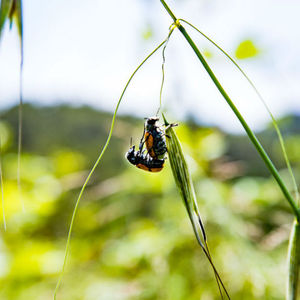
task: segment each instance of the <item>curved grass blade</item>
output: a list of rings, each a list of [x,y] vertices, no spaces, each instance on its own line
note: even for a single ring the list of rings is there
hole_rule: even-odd
[[[288,257],[289,266],[288,275],[287,289],[286,298],[288,300],[296,300],[297,298],[297,294],[299,278],[300,258],[300,224],[295,219],[291,233],[289,244]]]
[[[95,170],[99,164],[108,146],[111,139],[112,134],[118,109],[129,84],[134,76],[137,72],[148,59],[158,50],[165,44],[168,38],[167,38],[156,47],[139,65],[134,71],[127,82],[125,86],[117,103],[113,116],[109,133],[106,142],[101,151],[95,163],[87,177],[81,189],[74,208],[70,224],[65,251],[65,254],[62,268],[59,279],[56,286],[54,293],[54,299],[56,299],[58,289],[61,283],[65,268],[68,254],[70,245],[72,231],[76,214],[78,209],[78,207],[84,191],[89,181]]]
[[[189,25],[190,26],[204,37],[210,42],[226,56],[235,66],[241,73],[248,82],[253,89],[260,100],[264,106],[268,113],[271,118],[272,122],[273,125],[278,137],[285,162],[291,178],[294,191],[295,195],[296,202],[300,205],[299,200],[299,193],[295,177],[288,157],[283,137],[280,130],[277,122],[275,118],[263,97],[256,87],[254,83],[232,57],[216,43],[210,38],[201,31],[195,26],[189,22],[183,19],[179,19],[179,21],[181,21]]]
[[[214,264],[208,248],[207,238],[202,220],[200,214],[198,207],[195,193],[193,184],[189,170],[179,141],[172,126],[168,126],[169,124],[166,119],[164,115],[163,116],[164,122],[167,127],[166,132],[166,139],[169,159],[174,179],[184,203],[194,231],[197,240],[208,260],[213,269],[214,273],[222,299],[224,300],[222,290],[223,290],[227,298],[230,299],[230,297],[222,280]]]

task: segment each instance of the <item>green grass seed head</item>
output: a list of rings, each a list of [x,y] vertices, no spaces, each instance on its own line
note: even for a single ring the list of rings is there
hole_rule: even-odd
[[[194,187],[188,166],[185,159],[180,142],[172,126],[167,126],[169,125],[163,114],[163,118],[167,127],[166,132],[166,141],[168,152],[168,156],[174,179],[188,213],[190,219],[197,239],[202,248],[204,246],[206,237],[198,208],[197,203]]]
[[[220,294],[222,299],[224,299],[223,292],[225,293],[227,299],[231,299],[222,280],[215,266],[208,247],[207,239],[203,223],[201,219],[200,213],[198,208],[196,196],[195,192],[194,187],[188,166],[183,153],[181,145],[177,136],[173,128],[167,121],[164,115],[163,116],[166,128],[166,141],[168,152],[168,156],[174,179],[184,203],[186,208],[197,240],[203,251],[208,259],[210,264],[213,269]]]

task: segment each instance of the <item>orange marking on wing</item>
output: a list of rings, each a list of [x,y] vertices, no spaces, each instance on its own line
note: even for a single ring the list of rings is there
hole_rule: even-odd
[[[150,168],[142,164],[137,164],[136,167],[149,172],[160,172],[163,168],[163,166],[159,168]]]
[[[145,142],[146,148],[150,156],[154,158],[158,158],[157,157],[153,149],[153,142],[154,140],[152,135],[148,132],[146,132],[145,135]]]
[[[160,172],[163,169],[163,167],[160,167],[160,168],[153,168],[149,170],[150,172]],[[150,170],[151,170],[151,171]]]
[[[146,171],[150,171],[151,173],[151,169],[148,167],[142,164],[137,164],[136,167]]]

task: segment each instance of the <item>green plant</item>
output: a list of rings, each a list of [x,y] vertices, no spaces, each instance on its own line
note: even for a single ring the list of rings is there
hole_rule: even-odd
[[[11,28],[14,21],[17,28],[19,36],[20,44],[20,65],[19,88],[19,110],[18,119],[19,117],[18,124],[19,122],[18,131],[18,157],[17,176],[18,186],[20,197],[19,195],[20,200],[23,210],[25,209],[24,204],[21,193],[21,163],[22,141],[22,117],[23,95],[23,51],[24,53],[23,46],[23,28],[22,5],[22,0],[2,0],[0,8],[0,42],[2,35],[3,29],[7,21],[11,22],[9,23]]]
[[[153,51],[146,57],[133,73],[127,83],[117,103],[107,140],[99,156],[84,183],[77,199],[73,213],[68,235],[64,261],[61,275],[56,288],[54,298],[56,298],[56,294],[62,278],[67,259],[73,226],[75,218],[81,198],[89,180],[100,162],[109,144],[113,131],[118,109],[127,88],[133,77],[143,64],[159,49],[163,46],[163,59],[162,70],[163,74],[162,83],[160,91],[160,105],[158,111],[161,107],[164,78],[165,49],[173,31],[178,28],[195,53],[201,63],[219,91],[222,95],[244,128],[249,138],[277,183],[290,206],[294,215],[295,219],[290,239],[289,254],[289,275],[286,299],[291,300],[297,298],[297,292],[299,269],[299,254],[300,232],[299,227],[300,215],[298,199],[297,185],[291,169],[281,134],[275,119],[266,105],[266,107],[271,116],[273,124],[278,135],[281,146],[287,166],[291,175],[296,196],[293,197],[281,177],[278,171],[255,135],[242,116],[226,92],[194,42],[186,30],[180,22],[187,24],[202,34],[223,52],[236,66],[246,78],[255,90],[260,98],[265,103],[253,83],[227,53],[195,27],[195,26],[182,19],[177,19],[164,0],[160,1],[173,20],[167,38]],[[168,141],[169,155],[176,184],[178,186],[188,212],[197,239],[204,252],[211,263],[222,295],[220,287],[223,287],[226,294],[229,297],[220,277],[214,266],[208,249],[204,227],[201,220],[196,201],[192,183],[179,142],[172,128],[168,128],[167,133],[171,136]],[[20,162],[22,127],[22,76],[23,54],[22,27],[22,19],[21,0],[2,0],[0,11],[0,37],[5,22],[8,18],[11,23],[14,17],[16,20],[21,40],[20,104],[19,109],[19,137],[18,150],[19,154],[18,165],[18,180],[20,189]],[[195,212],[196,220],[193,214]],[[179,157],[176,155],[180,153]]]
[[[295,217],[291,238],[289,254],[289,278],[287,288],[286,300],[296,299],[297,295],[297,282],[299,271],[299,258],[300,252],[294,249],[299,249],[300,239],[298,232],[298,230],[300,219],[300,211],[297,203],[288,190],[277,170],[273,163],[267,154],[255,135],[246,122],[220,83],[193,41],[180,22],[175,16],[164,0],[160,1],[184,37],[194,51],[200,61],[217,88],[224,98],[236,116],[244,128],[250,140],[263,160],[276,181],[289,204]],[[283,145],[281,134],[272,115],[271,115],[280,139],[281,145]],[[289,167],[289,163],[285,151],[284,151],[287,162]],[[294,184],[295,186],[295,180],[293,180]]]
[[[106,143],[102,151],[84,184],[77,200],[73,214],[68,237],[65,256],[62,273],[56,288],[54,297],[56,298],[56,294],[61,281],[66,262],[74,219],[78,208],[79,203],[87,183],[95,169],[98,165],[109,143],[114,126],[116,115],[121,101],[130,81],[137,71],[152,54],[156,52],[161,46],[165,45],[163,51],[163,60],[162,69],[163,75],[160,93],[160,103],[159,112],[161,105],[162,89],[164,81],[164,69],[165,57],[164,52],[168,41],[174,29],[177,27],[193,50],[215,85],[226,101],[244,128],[249,138],[276,181],[286,199],[291,207],[295,217],[295,221],[294,226],[296,231],[300,217],[300,212],[295,200],[287,188],[273,163],[267,154],[255,135],[242,116],[218,80],[194,42],[180,22],[181,21],[185,22],[195,28],[192,24],[184,20],[176,18],[174,14],[168,6],[165,1],[161,0],[162,4],[174,22],[166,39],[149,55],[145,59],[132,74],[124,89],[118,102],[115,110],[109,135]],[[187,188],[186,184],[179,182],[183,179],[176,176],[176,160],[171,163],[175,180],[180,189],[182,197],[186,200],[185,194],[189,194],[190,202],[185,201],[186,206],[198,241],[212,265],[215,273],[219,288],[222,286],[228,298],[230,298],[224,286],[220,277],[213,264],[207,247],[205,234],[201,219],[198,219],[200,226],[200,231],[205,239],[201,242],[198,229],[195,226],[195,221],[192,215],[192,211],[198,212],[192,186]],[[297,254],[298,235],[293,233],[290,249],[290,280],[287,291],[287,300],[295,299],[297,284],[291,284],[291,281],[297,279],[297,275],[299,270],[299,266]],[[274,125],[277,132],[286,161],[294,182],[294,187],[296,185],[286,153],[282,137],[276,122],[269,109],[267,108],[271,116]],[[246,75],[234,61],[219,47],[213,42],[227,57],[229,57],[247,79],[263,102],[265,104],[263,100],[254,85]],[[170,147],[173,142],[174,149],[180,144],[171,130],[171,141]],[[187,181],[191,184],[190,178],[184,176]],[[169,156],[172,161],[175,152]],[[221,296],[223,296],[220,289]]]

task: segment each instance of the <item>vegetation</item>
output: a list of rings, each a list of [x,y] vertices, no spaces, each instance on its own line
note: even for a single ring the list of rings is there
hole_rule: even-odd
[[[95,212],[99,206],[98,201],[93,204],[93,197],[105,199],[103,203],[109,203],[107,207],[104,205],[99,213],[105,220],[108,214],[108,220],[114,220],[107,230],[112,234],[114,225],[119,228],[123,221],[127,221],[126,211],[130,205],[123,207],[118,207],[114,212],[114,204],[119,197],[129,201],[137,191],[136,197],[143,195],[143,190],[139,190],[138,185],[143,182],[147,182],[147,188],[151,187],[147,194],[153,198],[174,199],[174,194],[170,180],[166,181],[169,176],[161,177],[161,173],[156,179],[156,184],[152,187],[149,182],[155,182],[154,178],[150,180],[143,180],[139,176],[138,181],[134,182],[134,176],[130,176],[130,180],[127,179],[128,175],[126,168],[122,169],[119,165],[116,167],[118,176],[113,174],[113,166],[116,161],[112,162],[108,162],[107,168],[108,172],[98,172],[98,180],[102,180],[100,185],[96,185],[90,180],[96,175],[95,171],[99,163],[111,142],[115,128],[116,115],[124,94],[131,80],[144,63],[159,49],[163,46],[162,82],[160,92],[160,106],[157,112],[158,115],[162,105],[162,93],[165,76],[164,75],[165,51],[168,42],[174,30],[178,29],[194,52],[215,86],[222,96],[244,129],[247,135],[249,140],[252,144],[272,176],[287,203],[294,216],[292,229],[289,241],[288,254],[288,272],[287,281],[286,300],[295,300],[297,297],[297,290],[299,277],[300,259],[299,251],[300,247],[300,234],[299,224],[300,220],[299,197],[296,179],[292,170],[285,144],[277,123],[262,97],[252,82],[236,63],[228,54],[209,38],[192,24],[185,20],[176,18],[173,12],[164,0],[160,0],[162,6],[169,15],[173,21],[169,29],[169,36],[147,56],[133,72],[123,90],[113,114],[108,136],[106,137],[103,148],[99,152],[94,164],[88,168],[89,172],[84,170],[87,152],[76,151],[75,148],[70,149],[66,148],[62,150],[60,147],[53,149],[53,144],[49,145],[49,148],[45,149],[46,153],[42,156],[37,156],[29,152],[22,152],[23,138],[23,102],[22,98],[23,50],[22,0],[2,0],[0,8],[0,37],[6,21],[15,22],[18,29],[20,40],[20,75],[19,79],[20,91],[17,128],[18,127],[17,155],[9,152],[10,140],[11,135],[9,126],[3,123],[1,127],[1,161],[0,165],[1,179],[2,210],[3,214],[3,227],[6,232],[6,219],[11,220],[14,224],[15,231],[7,232],[3,239],[8,251],[7,257],[3,253],[3,265],[4,275],[14,272],[16,273],[14,277],[20,280],[16,285],[19,289],[14,289],[11,294],[3,290],[4,297],[8,298],[25,297],[37,297],[34,295],[41,287],[30,289],[28,288],[33,280],[25,281],[24,286],[26,286],[24,293],[16,294],[21,288],[23,283],[20,275],[23,269],[24,274],[33,274],[34,278],[39,278],[46,274],[52,274],[57,273],[56,265],[60,255],[64,257],[62,267],[56,287],[54,291],[54,299],[56,299],[58,289],[62,281],[62,278],[65,273],[67,258],[70,251],[70,243],[75,223],[75,218],[84,191],[86,193],[88,189],[92,196],[88,195],[89,200],[84,208],[79,221],[79,226],[81,221],[84,229],[79,239],[75,237],[75,246],[78,256],[76,260],[76,251],[73,257],[73,263],[79,265],[81,262],[83,274],[95,256],[102,262],[104,267],[97,276],[93,279],[92,274],[97,273],[93,268],[87,272],[86,281],[78,277],[71,276],[67,279],[73,288],[69,293],[69,290],[64,290],[63,298],[79,299],[92,298],[104,298],[111,297],[105,294],[99,296],[106,287],[98,289],[99,285],[97,282],[103,276],[101,283],[106,282],[105,266],[107,266],[108,274],[121,275],[118,277],[119,283],[114,286],[113,280],[108,280],[109,290],[113,292],[112,299],[116,298],[137,299],[154,299],[158,298],[169,299],[183,298],[200,297],[212,298],[216,295],[209,294],[210,284],[214,281],[210,279],[202,291],[200,285],[194,286],[200,295],[188,294],[193,289],[192,280],[199,274],[191,271],[195,264],[190,262],[191,269],[186,272],[180,272],[180,274],[190,274],[169,284],[167,283],[175,275],[171,271],[175,264],[162,260],[157,263],[154,261],[159,257],[158,253],[162,254],[166,248],[170,251],[164,254],[168,255],[175,251],[178,241],[174,244],[174,248],[170,249],[171,243],[179,237],[183,239],[183,235],[172,235],[176,222],[169,227],[170,231],[166,229],[159,233],[164,227],[165,213],[170,211],[169,205],[158,210],[163,217],[160,219],[153,210],[154,215],[151,223],[147,219],[148,215],[137,213],[138,216],[144,216],[147,231],[150,227],[150,232],[140,232],[140,228],[144,228],[143,224],[137,229],[137,235],[142,242],[138,241],[136,249],[132,248],[135,243],[122,243],[123,237],[113,241],[107,246],[105,242],[101,245],[97,244],[97,250],[92,251],[91,255],[86,258],[90,245],[93,244],[93,238],[98,230],[104,225],[101,220],[99,227],[99,219],[94,217]],[[222,159],[226,151],[226,146],[230,142],[225,140],[223,135],[219,130],[206,128],[204,132],[196,126],[189,133],[189,129],[182,125],[181,130],[186,130],[182,133],[182,140],[190,136],[194,137],[187,140],[191,142],[191,155],[190,155],[196,178],[198,178],[200,184],[199,193],[205,191],[202,195],[203,199],[212,192],[207,188],[211,185],[214,192],[210,195],[212,199],[223,199],[232,200],[234,201],[225,208],[224,203],[213,202],[211,216],[208,208],[205,214],[208,226],[212,225],[212,232],[214,229],[226,237],[226,241],[230,241],[229,248],[235,244],[234,232],[233,228],[237,227],[241,232],[239,237],[242,238],[251,232],[254,235],[252,239],[255,245],[261,243],[261,241],[255,241],[261,232],[253,230],[255,226],[251,227],[250,220],[252,219],[244,214],[243,223],[236,221],[232,229],[226,224],[235,220],[235,208],[241,206],[235,200],[235,196],[239,199],[245,190],[249,203],[255,200],[255,220],[257,220],[259,202],[263,203],[270,196],[263,193],[268,190],[266,182],[267,178],[256,180],[244,174],[243,179],[239,179],[240,173],[247,172],[233,161],[228,162]],[[269,113],[279,141],[281,151],[282,151],[288,175],[292,182],[291,187],[287,185],[286,173],[280,174],[277,168],[257,137],[251,129],[221,84],[213,71],[187,31],[182,24],[183,23],[190,26],[217,47],[239,70],[253,88]],[[193,184],[188,166],[179,141],[172,127],[166,131],[169,140],[167,141],[169,158],[171,167],[175,181],[184,202],[198,242],[213,269],[216,282],[218,286],[219,296],[224,299],[223,291],[227,299],[231,298],[220,275],[215,266],[215,258],[213,261],[208,245],[207,235],[199,212]],[[130,269],[131,265],[126,264],[126,271],[107,265],[112,256],[116,262],[127,261],[136,250],[138,254],[142,248],[142,259],[143,267],[151,266],[152,274],[157,274],[156,279],[160,278],[160,282],[156,282],[156,289],[151,292],[147,290],[147,284],[151,282],[151,278],[142,276],[121,278],[123,273],[138,274],[138,270],[135,265],[133,270]],[[263,277],[249,285],[245,291],[243,290],[241,295],[238,294],[241,289],[232,290],[230,295],[237,294],[235,296],[240,298],[247,299],[246,291],[252,292],[251,297],[256,297],[262,295],[265,299],[269,297],[276,299],[273,292],[278,286],[278,282],[274,287],[275,277],[271,281],[270,291],[268,286],[267,293],[265,288],[268,284],[263,284],[269,276],[268,272],[272,270],[272,266],[267,264],[268,260],[264,257],[261,261],[261,266],[267,267],[265,275],[262,268]],[[59,222],[52,223],[58,215],[61,223],[67,217],[64,215],[68,210],[68,195],[80,188],[70,221],[67,242],[65,248],[64,255],[60,254],[59,246],[56,244],[60,242],[59,230],[55,227]],[[216,253],[216,259],[220,265],[223,273],[233,275],[234,270],[232,267],[238,257],[244,258],[244,253],[249,254],[244,248],[241,256],[238,252],[233,255],[230,251],[226,252],[227,245],[221,241],[212,241],[213,246],[212,248]],[[259,49],[253,44],[251,40],[246,40],[236,49],[236,57],[241,59],[255,56],[259,53]],[[217,150],[217,156],[210,156],[213,149],[209,149],[207,157],[202,158],[200,151],[202,150],[199,144],[196,148],[192,148],[197,143],[202,142],[206,150],[207,138],[209,142],[211,138]],[[48,217],[52,220],[46,225],[54,225],[53,232],[56,238],[51,238],[51,232],[43,232],[38,242],[34,246],[35,234],[39,238],[40,231]],[[18,225],[22,232],[22,219],[24,219],[25,229],[20,240],[24,242],[21,246],[16,243],[6,243],[6,241],[13,238],[17,233]],[[284,236],[284,228],[279,228],[277,233],[272,234],[271,241],[277,240],[276,247],[281,244],[282,236]],[[147,253],[153,253],[153,246],[157,243],[165,247],[153,256],[154,260],[147,262]],[[218,172],[214,174],[214,166],[219,166],[219,172],[224,170],[224,164],[230,165],[222,180],[218,180]],[[272,258],[274,262],[278,259],[276,266],[276,273],[277,277],[281,278],[279,266],[280,256]],[[162,283],[169,288],[165,293],[157,288],[158,283]],[[10,201],[7,215],[6,205],[4,192],[8,193]],[[17,200],[23,209],[23,215],[18,217]],[[270,198],[274,201],[276,189],[273,185],[270,190],[272,195]],[[250,255],[257,263],[260,260],[259,255],[255,256],[252,250]],[[241,269],[248,275],[252,266],[246,266]],[[13,262],[9,266],[9,254],[15,253]],[[114,295],[114,292],[118,290],[118,284],[122,286],[121,293]],[[65,138],[68,139],[73,130],[67,126],[68,133]],[[18,255],[21,257],[25,254],[28,259],[28,264],[21,258],[18,259]],[[15,177],[12,171],[15,165],[17,170]],[[26,172],[21,173],[21,165],[25,167]],[[57,131],[60,131],[62,124],[58,123]],[[159,187],[156,194],[153,193],[156,185]],[[265,221],[267,215],[264,211],[262,219]],[[38,225],[35,233],[34,229],[35,222],[36,220]],[[130,279],[134,280],[134,284],[131,289]],[[243,248],[241,242],[238,248],[233,249],[238,250]],[[28,203],[28,210],[25,211],[25,203]],[[272,244],[267,240],[263,244],[268,245]],[[187,260],[184,264],[185,269],[189,264]],[[81,290],[85,290],[85,294],[81,296]],[[32,243],[26,248],[28,240]],[[47,283],[43,279],[41,286]],[[247,241],[251,241],[251,236],[248,236]],[[55,205],[62,201],[63,205]],[[224,216],[228,216],[228,220],[224,220]],[[284,219],[280,219],[281,227]],[[40,272],[40,276],[36,275],[36,271]],[[94,124],[88,122],[88,127]],[[174,221],[179,219],[174,215]],[[243,267],[239,261],[238,267]],[[8,177],[3,176],[7,171]],[[8,186],[7,192],[3,187]],[[124,133],[120,135],[120,140],[124,135]],[[88,207],[92,203],[92,210]],[[218,214],[219,206],[222,210]],[[172,290],[176,290],[176,293],[172,294]],[[146,179],[149,174],[144,174]],[[143,268],[142,274],[147,268]],[[208,273],[204,272],[204,273],[208,278]],[[257,289],[260,285],[263,289]],[[82,261],[81,257],[87,259]],[[40,253],[43,256],[39,259]],[[80,137],[80,142],[84,141]],[[33,145],[29,142],[29,147]],[[115,202],[110,202],[112,198]],[[217,222],[222,218],[222,222]],[[10,270],[5,273],[5,269]],[[157,272],[157,270],[162,270],[162,272]],[[191,273],[192,278],[188,278]],[[229,206],[231,209],[226,211]],[[276,296],[280,295],[277,291]],[[103,217],[103,211],[106,213]],[[237,277],[240,280],[242,276]],[[15,250],[12,245],[16,246]],[[250,207],[246,207],[251,211]],[[48,226],[44,228],[48,230]],[[221,248],[221,252],[217,251]],[[262,251],[258,254],[262,255]],[[184,257],[180,254],[180,258]],[[85,128],[81,127],[78,130]],[[281,236],[281,241],[278,237]],[[274,220],[278,218],[277,215]],[[91,236],[88,235],[92,232]],[[229,281],[233,284],[232,280]]]
[[[130,136],[138,143],[142,129],[142,121],[128,117],[122,117],[117,120],[115,132],[101,168],[97,169],[86,191],[75,223],[69,259],[59,297],[65,299],[197,299],[220,299],[213,273],[197,245],[183,206],[173,181],[169,163],[160,174],[149,174],[128,164],[123,155],[129,148]],[[16,172],[17,158],[15,151],[17,143],[17,107],[1,113],[1,136],[6,137],[3,143],[3,169],[7,231],[1,233],[1,299],[51,299],[63,259],[66,235],[76,197],[94,158],[98,155],[99,145],[105,141],[111,114],[96,111],[88,107],[74,108],[66,106],[54,107],[38,107],[24,105],[24,135],[22,185],[26,210],[23,214],[18,197]],[[267,176],[264,166],[258,164],[257,154],[245,136],[229,136],[218,129],[188,121],[175,129],[180,139],[191,168],[201,214],[205,223],[211,254],[233,299],[283,299],[285,289],[286,253],[292,215],[273,179]],[[297,150],[300,142],[299,117],[291,116],[279,121],[286,137],[287,148],[297,175],[300,167]],[[264,137],[264,146],[272,151],[276,164],[283,166],[279,144],[275,142],[273,130],[267,129],[259,134]],[[280,174],[286,179],[288,173],[283,169]]]

